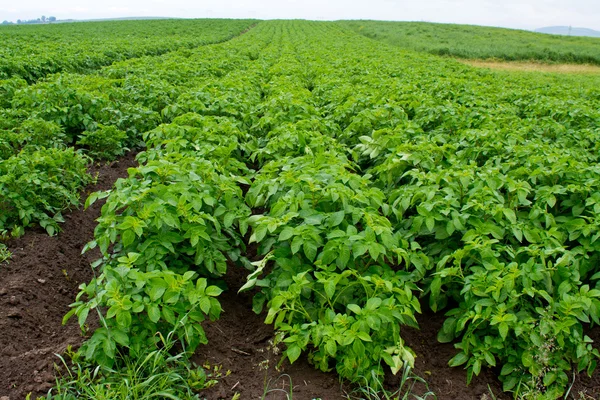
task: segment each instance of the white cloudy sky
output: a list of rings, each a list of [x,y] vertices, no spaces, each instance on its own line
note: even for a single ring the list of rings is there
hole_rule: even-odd
[[[155,16],[196,18],[207,17],[272,19],[279,18],[327,19],[371,19],[402,20],[463,23],[529,29],[555,25],[570,25],[574,27],[585,27],[600,30],[600,0],[361,0],[171,0],[101,0],[97,1],[79,0],[0,0],[0,21],[5,20],[29,19],[53,15],[60,19],[74,18],[79,19],[136,16]]]

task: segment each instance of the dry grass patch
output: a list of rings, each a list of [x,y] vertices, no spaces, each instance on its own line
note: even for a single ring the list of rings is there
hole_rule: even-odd
[[[512,62],[502,61],[476,60],[459,60],[459,61],[472,66],[482,68],[488,68],[496,70],[513,71],[538,72],[563,73],[568,74],[600,74],[600,66],[585,64],[549,64],[534,62],[524,62],[516,61]]]

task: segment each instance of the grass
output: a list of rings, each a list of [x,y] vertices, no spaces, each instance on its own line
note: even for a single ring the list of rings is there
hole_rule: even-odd
[[[269,394],[277,392],[285,394],[286,400],[293,400],[293,384],[292,379],[288,374],[283,374],[274,381],[269,380],[265,385],[263,394],[260,400],[265,400]],[[285,382],[282,388],[271,388],[272,384],[283,378],[287,378],[289,386],[289,391],[285,391]]]
[[[378,387],[364,386],[359,384],[357,388],[347,396],[348,400],[435,400],[437,397],[429,388],[425,379],[415,374],[409,365],[405,364],[400,378],[400,382],[397,389],[394,392],[387,390],[381,382]],[[417,384],[422,384],[425,388],[425,393],[419,395],[415,393]],[[379,381],[375,379],[374,381]]]
[[[464,63],[479,68],[487,68],[495,70],[522,72],[535,72],[569,74],[600,74],[600,66],[587,64],[548,64],[537,62],[519,61],[513,62],[486,60],[460,60]]]
[[[91,365],[81,360],[79,354],[68,351],[68,355],[71,359],[71,366],[63,357],[57,356],[61,359],[63,374],[57,379],[56,386],[42,399],[49,400],[138,400],[152,399],[195,400],[200,399],[197,392],[216,383],[215,374],[207,373],[203,367],[192,368],[184,352],[173,355],[169,352],[175,343],[170,335],[166,338],[161,337],[160,347],[150,350],[142,357],[131,358],[127,356],[123,356],[115,367],[111,368]],[[216,370],[216,378],[220,374]]]
[[[340,26],[350,29],[364,36],[403,48],[444,56],[449,56],[467,59],[498,59],[506,61],[536,60],[548,63],[567,63],[600,65],[600,38],[551,35],[520,30],[468,25],[446,24],[419,22],[358,21],[339,21]]]
[[[5,261],[8,262],[12,255],[11,253],[8,249],[5,244],[0,243],[0,264],[4,263]]]

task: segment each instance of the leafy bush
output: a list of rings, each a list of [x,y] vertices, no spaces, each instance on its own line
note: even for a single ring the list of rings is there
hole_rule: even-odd
[[[263,287],[263,292],[255,297],[255,310],[259,312],[267,301],[268,316],[266,320],[282,333],[280,339],[287,344],[286,356],[293,363],[304,349],[309,351],[311,359],[322,371],[330,370],[331,360],[342,377],[357,381],[363,378],[382,379],[384,373],[381,363],[387,364],[394,374],[402,369],[404,364],[413,365],[414,353],[405,346],[400,334],[400,325],[417,326],[414,315],[420,308],[412,275],[404,271],[391,269],[390,265],[403,262],[408,244],[395,236],[390,223],[381,213],[383,193],[371,186],[369,180],[347,170],[352,166],[341,156],[326,153],[292,158],[283,158],[265,165],[260,171],[247,195],[247,201],[254,207],[268,207],[267,215],[256,215],[249,218],[253,231],[250,241],[259,242],[261,253],[272,252],[251,276],[246,288],[256,285]],[[272,257],[275,264],[266,277],[259,279],[267,261]]]
[[[81,134],[77,144],[85,147],[90,155],[94,158],[112,160],[124,154],[127,150],[127,149],[124,145],[127,138],[127,134],[113,126],[107,126],[99,125],[97,129],[92,131],[85,131]]]
[[[30,119],[23,122],[17,130],[20,135],[19,139],[22,147],[34,149],[38,150],[46,148],[65,148],[68,142],[67,137],[64,133],[60,125],[40,119]]]
[[[91,180],[87,172],[88,160],[77,153],[72,149],[46,149],[30,152],[22,152],[5,160],[0,161],[0,231],[12,229],[16,226],[27,227],[33,224],[39,224],[52,236],[58,229],[58,223],[62,221],[61,211],[70,207],[77,206],[79,202],[79,191]]]

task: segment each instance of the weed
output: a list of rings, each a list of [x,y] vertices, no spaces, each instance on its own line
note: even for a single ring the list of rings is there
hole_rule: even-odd
[[[159,345],[154,350],[149,350],[135,358],[127,356],[120,357],[118,362],[111,368],[100,366],[94,366],[83,360],[79,354],[68,350],[67,355],[71,360],[71,367],[64,358],[58,354],[62,365],[61,370],[67,372],[56,380],[56,387],[50,390],[44,400],[92,399],[97,400],[120,400],[160,398],[167,399],[195,400],[200,398],[195,392],[214,385],[220,374],[218,370],[209,373],[202,367],[192,368],[186,359],[186,353],[170,354],[175,342],[171,334],[166,337],[160,336]]]
[[[380,380],[363,378],[364,385],[359,382],[359,387],[346,396],[348,400],[407,400],[411,399],[416,400],[435,400],[437,397],[429,388],[426,381],[421,377],[415,374],[409,364],[405,364],[402,370],[402,374],[400,378],[398,389],[392,392],[384,388]],[[419,383],[426,387],[426,392],[421,395],[415,394],[415,385]],[[375,381],[375,385],[370,383]]]
[[[8,261],[12,256],[12,254],[4,244],[0,243],[0,264],[4,263],[5,262],[10,262]]]

